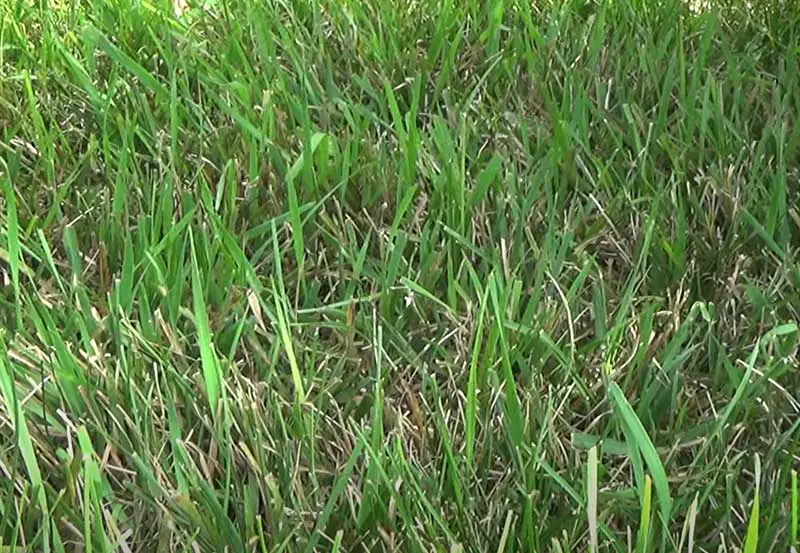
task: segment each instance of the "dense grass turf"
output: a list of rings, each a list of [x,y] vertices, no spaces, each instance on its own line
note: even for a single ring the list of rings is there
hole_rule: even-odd
[[[798,540],[796,464],[800,422],[797,319],[800,308],[800,125],[800,6],[792,1],[718,4],[701,14],[675,0],[493,0],[226,0],[176,13],[173,4],[155,1],[33,2],[0,1],[0,278],[0,551],[259,551],[562,552],[787,551]]]

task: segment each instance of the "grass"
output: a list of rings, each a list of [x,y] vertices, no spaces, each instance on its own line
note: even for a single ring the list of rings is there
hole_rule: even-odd
[[[701,12],[675,0],[456,1],[282,0],[191,3],[135,0],[36,3],[0,2],[0,473],[0,551],[198,551],[625,552],[788,552],[798,541],[800,234],[800,10],[794,1],[718,2]]]

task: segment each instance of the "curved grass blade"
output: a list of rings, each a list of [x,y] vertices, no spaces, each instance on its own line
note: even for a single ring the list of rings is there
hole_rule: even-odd
[[[626,437],[630,437],[635,443],[645,461],[651,474],[658,498],[664,525],[669,522],[672,504],[666,472],[656,449],[641,422],[620,388],[615,382],[610,382],[609,395],[616,410],[627,430]]]

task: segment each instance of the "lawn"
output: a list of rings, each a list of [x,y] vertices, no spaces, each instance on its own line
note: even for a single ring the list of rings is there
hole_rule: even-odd
[[[800,3],[792,1],[712,2],[702,10],[678,0],[214,0],[0,1],[0,552],[498,552],[789,552],[798,542],[800,427]]]

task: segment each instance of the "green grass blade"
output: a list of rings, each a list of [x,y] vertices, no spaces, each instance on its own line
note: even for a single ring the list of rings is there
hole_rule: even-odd
[[[746,536],[744,544],[743,553],[757,553],[759,537],[760,496],[760,458],[756,454],[755,461],[755,476],[756,480],[755,493],[750,513]]]
[[[791,534],[791,543],[794,547],[798,545],[798,516],[800,509],[800,494],[798,494],[798,476],[796,470],[792,470],[791,475],[791,528],[790,526]]]
[[[222,393],[223,381],[219,364],[215,351],[209,326],[207,309],[205,303],[204,288],[199,269],[194,239],[190,231],[190,239],[192,274],[192,292],[195,322],[197,333],[198,346],[200,350],[203,375],[206,392],[211,409],[216,417]]]
[[[16,203],[16,194],[8,176],[6,176],[5,180],[6,211],[7,227],[6,240],[8,249],[7,262],[9,266],[11,274],[11,280],[14,292],[16,317],[18,327],[22,326],[22,298],[20,292],[20,274],[21,252],[18,217]]]
[[[465,428],[466,434],[465,438],[466,462],[471,471],[475,471],[474,460],[475,454],[476,426],[478,406],[478,375],[483,337],[483,327],[489,300],[488,302],[489,287],[485,288],[480,305],[477,324],[473,340],[468,381]]]
[[[590,553],[596,553],[598,550],[598,526],[597,522],[598,480],[598,454],[596,445],[589,448],[587,467],[587,516],[589,528],[589,539]]]
[[[310,145],[297,159],[290,169],[286,177],[286,181],[288,193],[289,219],[292,225],[295,256],[298,267],[302,268],[304,264],[305,254],[303,227],[298,199],[298,194],[296,184],[297,178],[306,166],[313,163],[313,156],[320,144],[327,136],[323,133],[316,133],[311,136]]]
[[[325,506],[317,521],[311,537],[305,548],[305,553],[313,553],[321,535],[340,497],[350,481],[350,478],[355,468],[356,463],[360,459],[364,444],[362,440],[357,441],[346,463],[339,475],[329,496]],[[341,536],[337,535],[337,544],[334,545],[334,549],[338,549],[338,544],[341,540]]]
[[[639,527],[639,553],[645,553],[648,551],[648,544],[650,529],[652,486],[650,476],[645,477],[644,495],[642,499],[642,503]]]
[[[7,412],[11,420],[11,424],[15,431],[17,446],[22,458],[31,485],[36,495],[36,500],[44,519],[42,527],[44,531],[44,543],[43,548],[46,553],[50,550],[50,544],[48,539],[50,526],[48,504],[42,474],[37,459],[37,455],[28,428],[24,412],[17,396],[13,371],[6,361],[6,350],[5,345],[0,338],[0,390],[4,399]]]
[[[289,324],[285,297],[280,294],[273,281],[272,287],[272,291],[274,299],[275,314],[281,341],[290,364],[290,368],[295,391],[295,401],[298,403],[305,401],[305,388],[294,348],[291,330]]]
[[[163,84],[159,81],[141,65],[109,41],[107,37],[95,27],[90,26],[85,29],[85,38],[101,49],[113,60],[139,79],[145,86],[154,92],[158,96],[160,100],[168,100],[169,94]]]
[[[668,479],[659,455],[644,427],[618,385],[613,381],[609,385],[609,395],[622,424],[627,427],[628,431],[634,442],[635,447],[639,450],[652,476],[654,486],[658,497],[663,523],[668,524],[670,520],[672,505],[672,499],[670,493]]]
[[[520,403],[517,390],[517,383],[511,367],[511,354],[504,328],[505,324],[504,310],[500,304],[497,279],[491,274],[488,284],[498,331],[501,348],[505,399],[505,403],[508,420],[508,431],[513,444],[518,447],[522,445],[524,434],[524,425]]]

